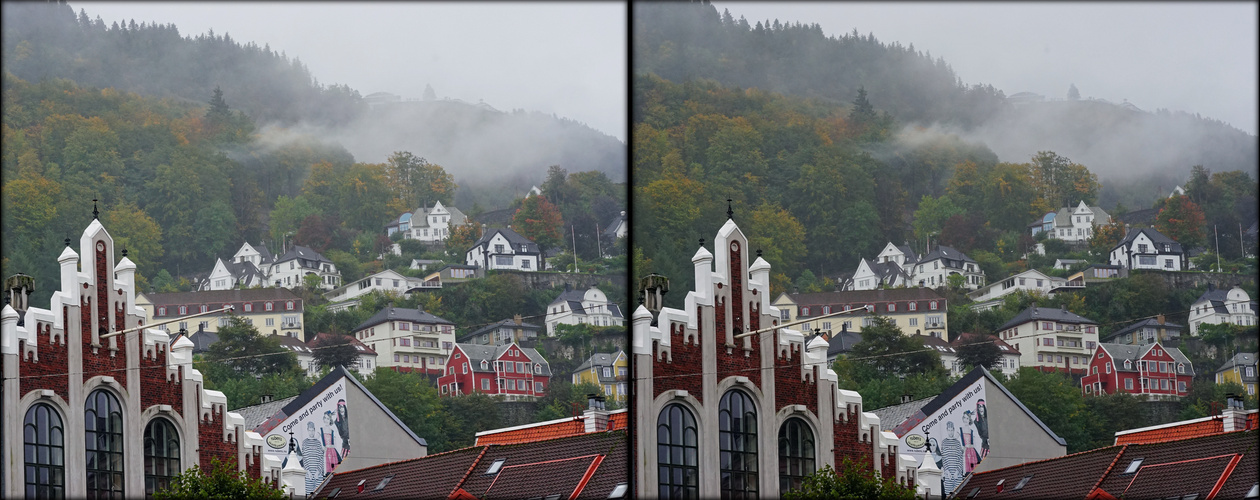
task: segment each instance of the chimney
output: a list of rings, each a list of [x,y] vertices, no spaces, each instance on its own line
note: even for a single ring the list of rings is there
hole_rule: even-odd
[[[267,403],[272,402],[273,398],[273,394],[264,394],[260,396],[260,404],[264,404]]]
[[[585,425],[584,432],[588,433],[604,431],[608,429],[609,421],[609,415],[605,408],[605,396],[594,394],[588,394],[588,408],[583,414]]]
[[[913,395],[909,394],[905,394],[901,395],[901,403],[903,404],[911,402],[913,399]]]
[[[1247,429],[1247,413],[1244,408],[1242,396],[1231,393],[1227,395],[1226,404],[1226,408],[1221,412],[1223,428],[1223,432],[1229,432]]]
[[[1157,323],[1160,325],[1164,325],[1166,320],[1165,316],[1162,314],[1158,314],[1156,320],[1157,318]]]

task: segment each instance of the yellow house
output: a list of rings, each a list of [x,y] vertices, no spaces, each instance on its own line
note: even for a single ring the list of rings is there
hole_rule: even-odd
[[[922,335],[947,338],[947,301],[930,288],[906,288],[808,293],[781,294],[772,304],[779,309],[781,323],[826,315],[850,309],[855,310],[871,306],[876,314],[888,317],[906,335]],[[796,328],[810,331],[817,329],[824,331],[859,331],[871,321],[872,314],[862,311],[804,323]]]
[[[286,288],[262,288],[170,293],[142,293],[137,295],[136,304],[146,312],[146,324],[174,319],[194,314],[220,309],[228,305],[234,306],[232,313],[243,318],[263,335],[283,335],[305,340],[302,317],[304,309],[303,300]],[[213,332],[226,325],[230,314],[224,313],[198,317],[158,327],[171,333],[183,329],[192,332],[202,330]]]
[[[1257,361],[1258,356],[1254,353],[1239,353],[1234,356],[1215,372],[1215,380],[1217,384],[1230,383],[1235,383],[1243,386],[1249,396],[1254,396],[1256,392],[1258,366]]]
[[[627,383],[628,375],[628,358],[624,351],[619,350],[613,354],[598,353],[594,354],[578,367],[571,376],[573,384],[590,383],[603,387],[605,396],[611,397],[620,402],[625,402],[628,395]]]

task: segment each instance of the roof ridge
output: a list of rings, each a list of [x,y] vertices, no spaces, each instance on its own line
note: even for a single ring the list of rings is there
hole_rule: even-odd
[[[465,473],[455,485],[455,487],[447,494],[447,498],[457,490],[462,489],[463,486],[472,472],[477,466],[488,450],[492,445],[485,445],[484,447],[466,471]]]
[[[1099,488],[1101,484],[1109,475],[1112,470],[1123,456],[1129,445],[1127,442],[1122,447],[1118,454],[1114,457],[1112,461],[1104,471],[1102,474],[1089,490],[1090,493]]]

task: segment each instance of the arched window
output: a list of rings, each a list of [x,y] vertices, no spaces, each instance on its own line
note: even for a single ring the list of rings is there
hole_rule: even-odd
[[[661,499],[676,498],[698,498],[698,427],[695,419],[689,410],[678,404],[670,404],[663,409],[658,418],[658,494]]]
[[[793,417],[786,420],[779,432],[778,444],[779,448],[780,492],[782,493],[801,486],[804,478],[815,471],[815,450],[814,437],[810,428],[804,420]]]
[[[168,420],[159,417],[151,420],[145,429],[144,442],[145,495],[152,495],[154,491],[165,489],[170,485],[171,478],[180,473],[180,444],[179,437],[174,427]]]
[[[37,403],[28,410],[24,418],[25,480],[25,498],[61,498],[65,497],[64,434],[62,420],[54,408],[47,404]]]
[[[758,450],[756,412],[752,399],[743,391],[732,389],[720,399],[718,419],[719,427],[721,497],[726,498],[756,498],[758,494],[757,456]]]
[[[123,421],[121,407],[117,398],[109,392],[102,389],[97,389],[88,395],[85,405],[85,436],[87,491],[89,497],[122,497],[124,490],[123,445]]]

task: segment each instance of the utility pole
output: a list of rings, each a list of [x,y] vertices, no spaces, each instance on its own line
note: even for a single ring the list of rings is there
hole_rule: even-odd
[[[571,236],[573,244],[574,266],[574,273],[578,273],[578,262],[576,253],[576,249],[575,226],[571,224]]]
[[[1220,260],[1219,249],[1219,236],[1216,225],[1214,225],[1214,231],[1216,250],[1217,266],[1216,271],[1221,272]]]
[[[600,241],[599,228],[599,224],[597,220],[595,223],[596,227],[596,231],[595,231],[597,243],[597,249],[599,258],[602,259],[602,244]],[[1241,234],[1241,223],[1240,225],[1240,236]]]

